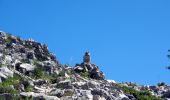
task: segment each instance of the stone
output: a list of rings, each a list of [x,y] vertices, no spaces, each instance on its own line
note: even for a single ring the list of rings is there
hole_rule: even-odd
[[[94,81],[91,81],[87,82],[83,85],[81,86],[83,90],[84,89],[95,88],[98,88],[100,86],[99,83],[98,83]]]
[[[44,84],[47,84],[48,83],[47,80],[39,79],[35,81],[34,80],[34,85],[36,85],[40,86]]]
[[[26,49],[24,47],[20,47],[22,48],[19,48],[19,52],[22,53],[26,53]]]
[[[103,97],[98,96],[100,95],[93,95],[93,100],[107,100]]]
[[[116,81],[114,80],[107,80],[107,82],[111,83],[116,84]]]
[[[94,68],[90,73],[90,77],[94,79],[100,80],[104,80],[105,77],[104,76],[103,72],[100,72],[98,68]]]
[[[112,100],[112,96],[111,95],[110,96],[108,92],[102,89],[97,89],[99,88],[95,89],[91,91],[92,95],[101,95],[99,96],[103,97],[108,100]]]
[[[57,85],[56,87],[58,88],[69,89],[73,89],[73,85],[72,85],[70,80],[66,80],[64,81],[60,81]]]
[[[6,55],[5,58],[5,60],[7,64],[11,64],[12,62],[12,57],[8,55]]]
[[[135,100],[135,97],[133,95],[127,94],[125,95],[131,100]]]
[[[149,90],[150,88],[151,90],[156,92],[157,91],[159,90],[157,86],[149,86]]]
[[[20,68],[26,71],[33,71],[35,68],[35,66],[25,63],[24,63],[20,65]],[[24,71],[23,70],[23,72],[24,72]]]
[[[91,94],[91,90],[80,90],[76,92],[79,92],[75,95],[78,95],[78,100],[93,100],[93,95]]]
[[[30,59],[34,59],[35,57],[33,52],[28,52],[27,54],[27,58]]]
[[[60,98],[64,95],[64,91],[60,89],[56,89],[52,91],[51,91],[50,95],[54,96],[58,96],[56,97]]]
[[[25,91],[24,85],[22,84],[19,85],[19,90],[23,92]]]
[[[170,98],[170,91],[168,91],[164,93],[162,97],[165,98]]]
[[[79,88],[84,86],[86,83],[87,82],[83,82],[79,81],[81,82],[73,82],[72,84],[75,88]],[[87,88],[86,87],[86,89],[87,89]]]
[[[2,93],[4,94],[0,94],[0,100],[13,100],[13,98],[12,94],[6,93]]]
[[[26,92],[21,92],[20,95],[22,98],[28,98],[32,97],[33,99],[34,100],[60,100],[58,97],[54,96],[48,96],[42,93]]]
[[[85,52],[83,59],[83,62],[88,64],[89,62],[90,64],[90,53],[89,52]]]
[[[5,66],[3,67],[1,67],[0,70],[0,75],[1,81],[2,81],[8,78],[9,77],[13,77],[13,75],[14,73]]]
[[[74,66],[74,71],[78,73],[84,72],[84,69],[80,66],[76,66],[75,68]]]

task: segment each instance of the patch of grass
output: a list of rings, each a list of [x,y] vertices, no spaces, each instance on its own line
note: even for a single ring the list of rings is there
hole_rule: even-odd
[[[0,86],[7,86],[14,85],[14,86],[19,84],[19,83],[22,78],[19,76],[15,74],[14,75],[14,76],[9,78],[3,82],[1,84],[0,82]]]
[[[29,85],[26,87],[25,88],[26,93],[27,92],[31,92],[33,90],[33,86]]]
[[[63,70],[57,75],[60,76],[65,76],[65,72],[67,71]]]
[[[137,100],[164,100],[161,98],[153,96],[150,92],[145,90],[146,91],[138,91],[132,88],[131,88],[124,86],[118,85],[119,88],[124,91],[124,93],[133,95]]]
[[[43,70],[43,69],[38,67],[34,69],[34,72],[32,77],[35,79],[41,79],[50,80],[52,77],[53,76],[48,74],[44,71]]]
[[[6,86],[0,86],[0,94],[5,93],[17,94],[18,92],[18,91],[10,87]]]
[[[57,79],[59,76],[59,75],[55,73],[53,74],[52,74],[49,81],[51,82],[49,83],[55,84],[53,83],[57,83]]]
[[[0,64],[0,67],[8,66],[6,64]]]
[[[33,49],[34,47],[32,45],[26,44],[25,43],[24,47],[29,49]]]
[[[33,64],[38,67],[39,65],[39,61],[35,59],[34,61],[33,59]]]
[[[7,39],[4,41],[7,43],[11,43],[13,40],[11,36],[11,34],[7,34]]]
[[[38,79],[42,78],[43,76],[43,70],[40,68],[35,68],[34,71],[33,78]]]
[[[8,93],[15,94],[19,92],[17,91],[19,90],[15,89],[16,86],[17,88],[22,78],[15,74],[14,75],[14,76],[9,78],[1,83],[0,84],[0,93]],[[9,86],[13,86],[15,87],[13,88]]]
[[[74,93],[71,91],[65,91],[63,96],[73,96]]]
[[[90,78],[90,74],[87,72],[81,72],[80,74],[83,78],[88,79]]]
[[[30,63],[29,59],[22,59],[21,62],[24,63]]]

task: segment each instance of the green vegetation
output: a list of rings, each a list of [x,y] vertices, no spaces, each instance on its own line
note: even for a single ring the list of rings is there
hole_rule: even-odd
[[[25,91],[27,92],[31,92],[33,89],[33,88],[29,83],[29,85],[25,87]]]
[[[0,64],[0,67],[2,67],[6,66],[6,64]]]
[[[150,92],[146,90],[144,91],[138,91],[132,88],[131,88],[124,86],[118,85],[118,87],[122,89],[126,94],[130,94],[134,96],[137,100],[164,100],[161,98],[159,98],[152,95],[151,94]]]
[[[29,49],[33,49],[34,47],[32,45],[28,44],[24,44],[24,47]]]
[[[13,40],[11,36],[13,36],[11,34],[7,34],[7,39],[4,41],[7,43],[11,43]]]
[[[81,72],[80,75],[84,78],[89,79],[90,78],[90,74],[87,72]]]
[[[38,67],[34,69],[34,72],[32,78],[37,79],[42,79],[49,80],[49,82],[52,78],[52,75],[47,74],[44,70],[43,72],[43,69]]]
[[[74,93],[71,91],[65,91],[63,96],[73,96]]]
[[[11,43],[12,41],[12,39],[8,37],[5,41],[7,43]]]
[[[33,78],[38,79],[42,78],[43,76],[43,70],[40,68],[35,68],[34,71]]]
[[[39,65],[39,61],[35,59],[34,61],[33,59],[33,64],[38,67]]]
[[[14,74],[14,76],[9,78],[1,83],[0,84],[0,94],[5,93],[10,93],[12,97],[13,100],[21,100],[19,99],[24,100],[18,95],[19,93],[19,89],[18,89],[20,84],[23,80],[23,78],[22,78],[18,75]],[[33,89],[33,87],[28,83],[25,87],[25,91],[28,92],[32,91]],[[5,98],[4,97],[0,97],[0,100],[5,100]],[[27,99],[23,99],[26,100],[33,100],[30,98],[25,98]]]
[[[21,62],[24,63],[30,63],[29,59],[22,59]]]
[[[18,90],[16,89],[14,89],[18,87],[20,82],[22,78],[17,75],[14,74],[14,76],[9,78],[3,82],[1,83],[0,84],[0,93],[6,93],[17,94],[18,92]],[[14,88],[11,87],[12,86],[14,86]]]

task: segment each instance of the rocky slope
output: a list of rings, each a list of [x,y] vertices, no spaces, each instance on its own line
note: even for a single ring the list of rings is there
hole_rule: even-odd
[[[0,32],[0,99],[5,100],[31,99],[38,100],[159,100],[166,99],[170,98],[170,86],[166,85],[165,83],[161,83],[156,86],[145,86],[139,85],[132,83],[116,83],[115,81],[107,80],[105,78],[103,72],[99,70],[99,67],[94,64],[91,64],[90,59],[90,53],[86,52],[84,55],[83,62],[74,66],[74,67],[66,65],[60,64],[54,55],[49,51],[47,46],[30,39],[28,40],[24,40],[18,37],[13,36],[8,34],[4,32]]]

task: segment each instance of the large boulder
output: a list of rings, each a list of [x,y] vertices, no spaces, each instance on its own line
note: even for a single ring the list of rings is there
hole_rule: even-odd
[[[49,96],[42,93],[26,92],[22,92],[21,94],[20,92],[20,96],[25,99],[28,98],[32,99],[31,98],[34,100],[60,100],[58,97],[54,96]]]
[[[80,100],[93,100],[93,95],[91,94],[91,90],[78,90],[76,94],[78,97],[77,99]]]
[[[75,72],[79,73],[83,72],[82,73],[88,72],[91,78],[99,80],[104,80],[105,78],[105,76],[102,71],[99,70],[99,67],[94,64],[80,63],[82,64],[76,64],[75,68],[74,69]]]
[[[26,63],[21,63],[19,62],[15,64],[15,69],[21,73],[25,73],[24,74],[29,76],[33,75],[33,74],[35,67],[36,66]]]
[[[107,92],[109,91],[104,91],[106,90],[102,89],[97,88],[93,90],[90,92],[94,95],[98,95],[105,98],[107,100],[113,100],[114,97]]]
[[[72,85],[70,80],[64,80],[66,81],[61,81],[57,84],[56,88],[71,89],[75,88],[72,86],[74,85]]]
[[[33,71],[35,68],[36,67],[30,64],[24,63],[20,65],[20,68],[25,69],[25,71]]]
[[[80,87],[83,89],[90,89],[91,87],[91,89],[95,88],[99,88],[100,86],[100,84],[94,81],[89,81],[87,82],[83,85]]]
[[[39,79],[34,81],[34,85],[36,85],[40,86],[44,84],[47,84],[49,82],[47,80]]]
[[[9,70],[6,66],[2,67],[0,69],[0,80],[1,82],[5,80],[10,77],[13,77],[13,73],[14,75],[13,71]]]
[[[50,94],[50,95],[54,96],[58,96],[56,97],[60,98],[64,95],[64,91],[60,89],[54,89],[56,90],[52,90]]]

